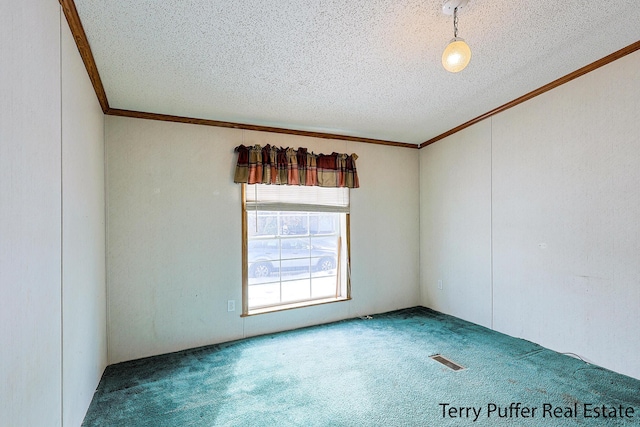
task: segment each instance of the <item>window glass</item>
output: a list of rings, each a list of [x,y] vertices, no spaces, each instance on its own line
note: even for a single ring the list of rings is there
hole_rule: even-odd
[[[246,243],[245,266],[246,270],[245,297],[245,314],[250,314],[324,302],[348,299],[347,269],[347,212],[335,212],[331,206],[327,210],[322,212],[323,206],[315,203],[305,206],[298,203],[294,207],[298,210],[272,210],[260,204],[259,197],[252,202],[244,205]],[[340,203],[344,204],[344,194],[340,192]],[[251,192],[252,186],[248,186],[247,195]],[[292,189],[286,188],[289,198]],[[274,189],[269,191],[272,198]],[[325,189],[330,191],[344,189]],[[279,208],[288,206],[279,204]]]

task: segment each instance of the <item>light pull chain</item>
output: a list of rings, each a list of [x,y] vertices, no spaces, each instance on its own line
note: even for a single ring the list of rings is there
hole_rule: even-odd
[[[454,38],[457,38],[458,32],[458,18],[457,13],[458,7],[454,8],[454,18],[453,23],[454,21]]]

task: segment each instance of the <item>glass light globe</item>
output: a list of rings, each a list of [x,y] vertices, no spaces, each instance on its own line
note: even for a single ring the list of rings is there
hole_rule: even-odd
[[[470,48],[462,38],[453,38],[444,51],[442,57],[442,63],[444,68],[449,72],[456,73],[463,70],[468,64],[471,58],[471,52]]]

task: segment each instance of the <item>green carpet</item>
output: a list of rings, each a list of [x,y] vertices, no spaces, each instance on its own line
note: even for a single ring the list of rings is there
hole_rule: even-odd
[[[247,339],[112,365],[106,369],[82,426],[444,426],[512,425],[518,426],[640,426],[640,381],[583,362],[520,339],[515,339],[474,324],[424,308],[418,307],[375,316],[371,319],[357,319]],[[437,352],[467,368],[456,372],[429,358]]]

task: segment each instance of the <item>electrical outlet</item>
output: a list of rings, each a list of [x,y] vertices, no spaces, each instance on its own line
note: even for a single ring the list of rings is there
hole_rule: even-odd
[[[442,280],[438,280],[438,289],[441,290],[443,289],[443,284]]]
[[[228,312],[232,312],[235,311],[235,300],[228,300],[228,305],[227,303],[228,311]]]

